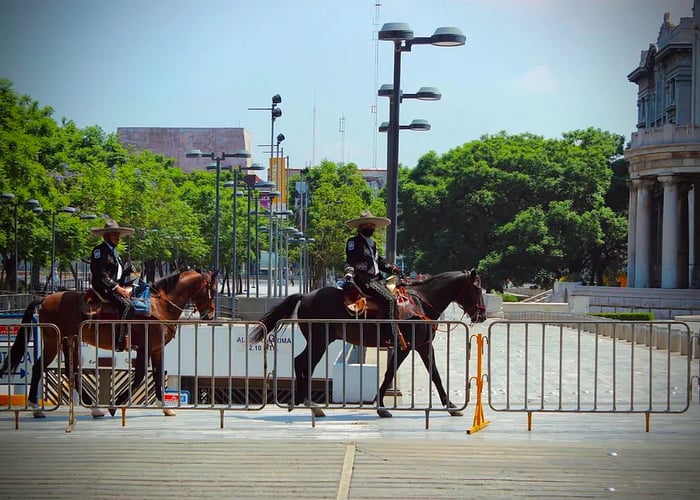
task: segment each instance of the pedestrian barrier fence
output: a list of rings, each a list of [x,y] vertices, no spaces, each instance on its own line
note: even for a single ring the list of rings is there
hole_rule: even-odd
[[[274,402],[279,406],[292,409],[305,407],[311,402],[319,409],[369,408],[381,411],[425,411],[427,428],[430,411],[460,412],[466,408],[469,397],[469,331],[467,325],[458,321],[401,320],[396,322],[410,349],[388,348],[400,345],[394,337],[389,345],[384,341],[390,320],[346,320],[330,322],[326,320],[290,319],[278,322],[267,343],[285,342],[289,349],[275,349],[272,363]],[[296,362],[306,366],[315,364],[313,375],[299,392],[300,396],[292,401],[290,388],[299,383],[294,372],[288,374],[286,367],[294,366]],[[387,390],[383,402],[375,400],[384,383]],[[384,376],[387,370],[398,374],[393,383]],[[301,332],[302,328],[312,332],[307,343]],[[334,332],[340,340],[332,341]]]
[[[249,345],[248,337],[254,328],[265,327],[256,321],[148,321],[148,334],[163,344],[166,327],[176,328],[174,340],[156,351],[155,362],[148,363],[145,347],[121,354],[82,343],[83,331],[95,321],[81,324],[77,360],[71,360],[62,351],[55,362],[42,367],[41,406],[49,411],[74,402],[93,408],[121,408],[124,426],[126,409],[156,409],[219,410],[222,428],[225,411],[258,411],[271,402],[286,409],[311,407],[319,410],[370,409],[380,411],[424,411],[428,429],[430,411],[459,413],[467,408],[473,388],[476,396],[473,426],[466,431],[472,433],[487,426],[481,397],[494,412],[526,412],[530,431],[533,413],[639,413],[645,416],[648,430],[650,414],[686,412],[691,402],[693,387],[700,385],[697,351],[698,339],[683,322],[660,321],[648,322],[498,320],[488,324],[487,334],[470,335],[468,326],[458,321],[397,321],[410,350],[390,349],[383,341],[382,329],[389,320],[357,320],[329,321],[292,319],[279,322],[259,345]],[[32,364],[36,363],[44,333],[58,334],[54,324],[33,325],[27,351],[16,370],[0,379],[0,411],[14,411],[17,423],[19,412],[31,410],[26,401]],[[0,356],[7,357],[18,327],[9,320],[0,320]],[[318,361],[307,383],[299,387],[298,397],[292,397],[297,379],[295,363]],[[70,361],[78,368],[78,398],[72,399],[71,382],[64,372]],[[300,327],[316,328],[307,345]],[[385,377],[388,368],[398,375],[391,384]],[[141,375],[155,368],[155,374],[136,384]],[[336,327],[341,339],[328,344]],[[157,395],[156,387],[162,377],[164,393]],[[384,388],[386,392],[383,402],[375,399]],[[311,355],[319,347],[322,355]]]
[[[7,364],[7,370],[0,378],[0,411],[11,411],[15,413],[15,427],[18,427],[19,412],[31,410],[28,399],[33,369],[37,363],[41,364],[41,372],[48,372],[45,361],[40,357],[42,335],[44,330],[49,330],[56,336],[61,335],[54,324],[42,324],[34,323],[21,329],[19,318],[15,321],[5,319],[0,325],[0,366]],[[49,410],[56,410],[61,403],[60,397],[56,396],[61,393],[47,389],[51,379],[42,376],[38,390],[39,399],[38,404]],[[16,359],[11,349],[18,335],[27,335],[24,352]],[[54,368],[58,380],[61,380],[61,368],[64,364],[62,357],[64,352],[60,352]],[[13,364],[17,365],[14,369],[10,369]]]
[[[648,431],[650,415],[654,413],[682,413],[688,409],[691,399],[693,378],[691,373],[693,338],[686,324],[670,321],[636,322],[581,321],[575,323],[563,321],[494,321],[488,328],[488,399],[490,408],[496,411],[528,412],[528,429],[531,429],[532,412],[640,413],[645,415]]]

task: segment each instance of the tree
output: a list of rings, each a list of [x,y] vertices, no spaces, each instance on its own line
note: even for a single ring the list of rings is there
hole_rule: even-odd
[[[619,179],[612,183],[614,165],[619,175],[623,141],[621,136],[594,129],[566,132],[561,139],[547,139],[531,134],[508,135],[504,132],[462,145],[441,156],[431,152],[422,157],[414,170],[401,170],[399,200],[402,217],[399,235],[399,247],[409,266],[419,272],[432,273],[478,265],[490,287],[499,288],[505,277],[521,282],[534,281],[547,286],[553,278],[573,272],[600,275],[612,267],[620,266],[625,244],[626,213],[619,211],[623,203],[615,202],[616,211],[605,204],[621,196]],[[616,196],[611,196],[611,187],[616,189]]]
[[[351,230],[343,223],[347,220],[358,217],[363,209],[368,209],[377,216],[385,213],[384,203],[376,197],[362,177],[354,163],[339,165],[325,159],[319,166],[309,169],[308,176],[310,188],[308,215],[309,227],[308,236],[314,238],[315,242],[309,248],[314,286],[325,285],[328,272],[341,272],[345,259],[345,242],[352,235]],[[383,241],[378,235],[378,245]]]

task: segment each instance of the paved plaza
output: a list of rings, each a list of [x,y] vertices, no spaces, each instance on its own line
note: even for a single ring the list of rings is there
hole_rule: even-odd
[[[442,412],[431,412],[426,430],[426,417],[423,411],[393,411],[393,419],[380,419],[372,409],[327,410],[327,417],[312,420],[307,410],[290,411],[271,405],[257,411],[226,411],[222,419],[219,410],[179,409],[177,417],[166,417],[155,410],[128,410],[124,427],[119,415],[93,420],[86,409],[78,408],[76,428],[67,434],[68,414],[63,408],[40,421],[21,413],[18,431],[14,427],[14,412],[0,412],[0,497],[5,498],[389,498],[641,498],[645,497],[698,498],[700,489],[700,405],[696,378],[690,408],[683,413],[652,414],[647,434],[644,414],[534,413],[530,432],[526,413],[493,411],[485,401],[484,413],[488,426],[470,435],[476,396],[472,394],[464,417],[452,417]],[[471,333],[486,333],[493,319],[484,324],[472,326]],[[405,386],[410,367],[399,373],[399,383]],[[698,375],[698,360],[692,362],[692,374]],[[460,319],[453,308],[446,319]],[[426,373],[419,364],[414,374]],[[454,348],[452,356],[464,355]]]

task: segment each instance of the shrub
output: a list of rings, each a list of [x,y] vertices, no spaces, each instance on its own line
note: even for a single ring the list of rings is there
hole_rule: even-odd
[[[654,321],[654,314],[651,312],[622,312],[618,313],[610,312],[602,312],[600,313],[591,313],[592,316],[596,316],[601,317],[623,321]]]

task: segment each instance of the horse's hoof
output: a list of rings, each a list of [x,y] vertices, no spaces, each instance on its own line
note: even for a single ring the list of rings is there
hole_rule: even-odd
[[[162,408],[163,414],[166,416],[176,416],[176,413],[174,409],[165,406],[164,402],[159,400],[156,400],[156,406]]]
[[[452,408],[458,408],[453,403],[449,402],[448,404],[449,414],[452,416],[463,416],[463,412],[459,410],[452,410]]]
[[[39,419],[46,418],[46,416],[43,411],[39,406],[38,404],[34,403],[29,403],[28,409],[33,410],[32,414],[34,418]]]
[[[113,417],[114,416],[116,412],[116,408],[114,408],[110,407],[108,410],[110,414]]]
[[[379,409],[381,410],[377,410],[377,412],[380,418],[391,418],[392,416],[391,412],[387,411],[389,410],[385,410]]]
[[[313,416],[316,417],[325,417],[326,415],[324,411],[320,408],[307,400],[305,400],[304,403],[311,411]]]
[[[91,411],[91,416],[96,419],[99,418],[101,418],[105,416],[105,414],[103,410],[99,408],[92,408]]]

